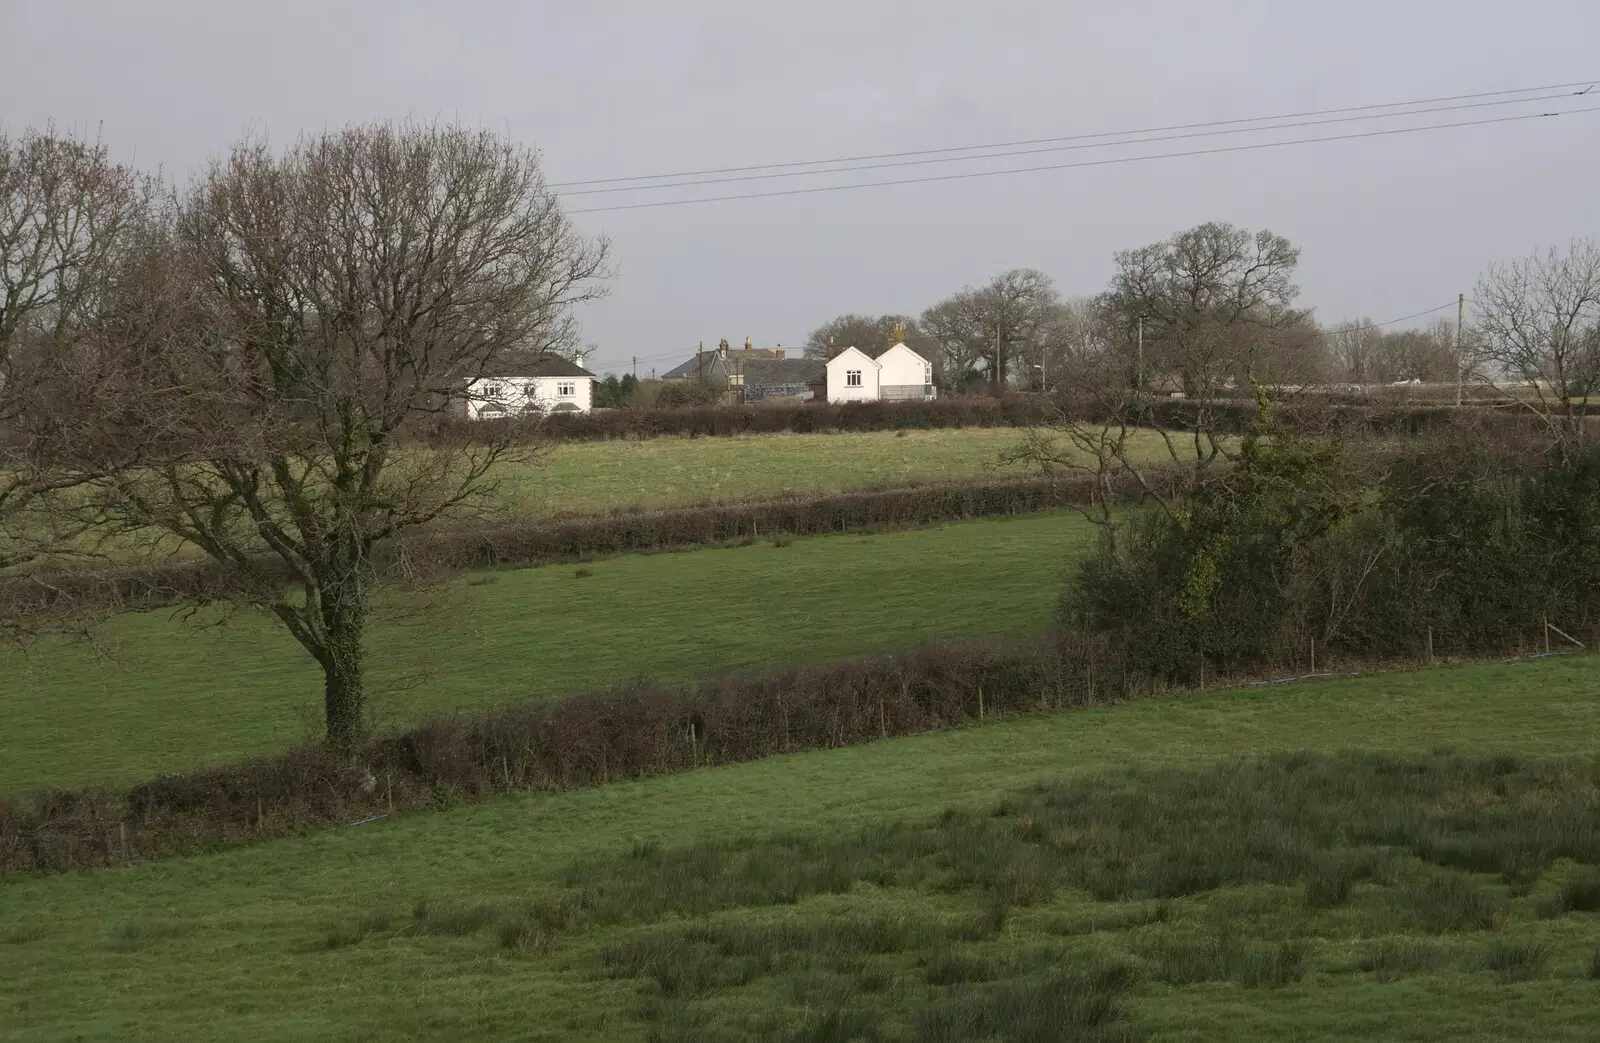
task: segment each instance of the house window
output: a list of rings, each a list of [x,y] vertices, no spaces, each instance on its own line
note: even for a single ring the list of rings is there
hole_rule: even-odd
[[[846,385],[849,387],[858,387],[862,386],[862,371],[858,370],[848,370],[846,373]]]
[[[485,386],[484,391],[485,396],[490,399],[495,399],[499,398],[502,392],[502,386],[498,384],[490,384]]]
[[[932,384],[932,369],[931,364],[925,364],[925,375],[924,384]]]
[[[568,398],[574,397],[575,393],[575,384],[570,382],[566,382],[557,384],[557,392],[559,397]]]

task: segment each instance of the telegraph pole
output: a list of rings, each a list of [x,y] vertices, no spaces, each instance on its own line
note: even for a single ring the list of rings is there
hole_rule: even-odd
[[[638,360],[636,355],[632,357],[632,374],[637,381],[637,372],[638,368],[637,364]]]
[[[1458,319],[1456,335],[1456,363],[1457,375],[1455,404],[1458,409],[1462,404],[1463,364],[1462,354],[1463,346],[1464,306],[1464,293],[1458,295]]]
[[[997,325],[995,340],[995,364],[994,385],[996,394],[1002,392],[1003,372],[1001,357],[1002,348],[1000,331]]]
[[[1136,374],[1135,375],[1136,391],[1143,392],[1143,331],[1144,321],[1142,315],[1138,320],[1137,349]]]

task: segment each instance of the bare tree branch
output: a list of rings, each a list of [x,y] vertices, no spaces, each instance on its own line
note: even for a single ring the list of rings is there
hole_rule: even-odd
[[[181,388],[180,401],[137,396],[128,409],[175,450],[161,465],[123,470],[99,483],[102,506],[125,527],[162,530],[188,541],[231,570],[234,598],[273,614],[322,666],[328,738],[345,743],[360,735],[366,721],[364,636],[375,579],[373,549],[437,522],[474,516],[492,506],[496,472],[523,456],[527,432],[446,424],[472,383],[514,361],[563,349],[574,335],[573,306],[603,293],[608,243],[580,236],[547,188],[535,154],[488,135],[454,128],[383,124],[305,138],[281,154],[247,141],[204,173],[173,205],[150,289],[166,306],[152,321],[177,332],[128,365],[149,385]],[[293,581],[288,590],[261,566],[265,554],[284,562]]]

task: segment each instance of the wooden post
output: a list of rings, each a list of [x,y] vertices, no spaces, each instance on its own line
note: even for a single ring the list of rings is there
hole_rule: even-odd
[[[1316,673],[1315,645],[1315,640],[1313,636],[1310,640],[1310,673]]]
[[[1203,657],[1199,665],[1199,689],[1202,694],[1206,691],[1205,672],[1205,665]]]
[[[1546,616],[1543,621],[1543,640],[1545,653],[1549,654],[1551,650],[1550,645],[1550,625]]]
[[[1427,663],[1431,666],[1434,662],[1433,637],[1431,627],[1427,627],[1427,634],[1426,638],[1427,644]]]
[[[394,810],[392,795],[392,773],[386,772],[385,778],[386,796],[386,803],[388,812],[392,814]]]
[[[984,719],[984,706],[983,691],[981,683],[977,686],[978,710],[978,718],[981,723]]]
[[[123,861],[127,861],[129,856],[125,822],[119,822],[118,826],[118,830]]]

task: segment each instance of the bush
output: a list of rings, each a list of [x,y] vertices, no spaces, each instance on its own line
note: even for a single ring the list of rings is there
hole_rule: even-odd
[[[1600,621],[1600,446],[1581,454],[1541,456],[1513,438],[1500,443],[1479,431],[1446,431],[1406,446],[1349,444],[1322,437],[1304,438],[1276,424],[1246,436],[1234,467],[1192,480],[1183,495],[1159,507],[1135,508],[1125,523],[1114,554],[1109,544],[1085,561],[1061,605],[1064,620],[1108,635],[1139,668],[1169,682],[1194,683],[1202,675],[1254,670],[1269,662],[1297,663],[1306,673],[1338,656],[1366,659],[1416,656],[1435,645],[1466,655],[1506,654],[1540,640],[1546,620],[1573,633],[1586,633]]]

